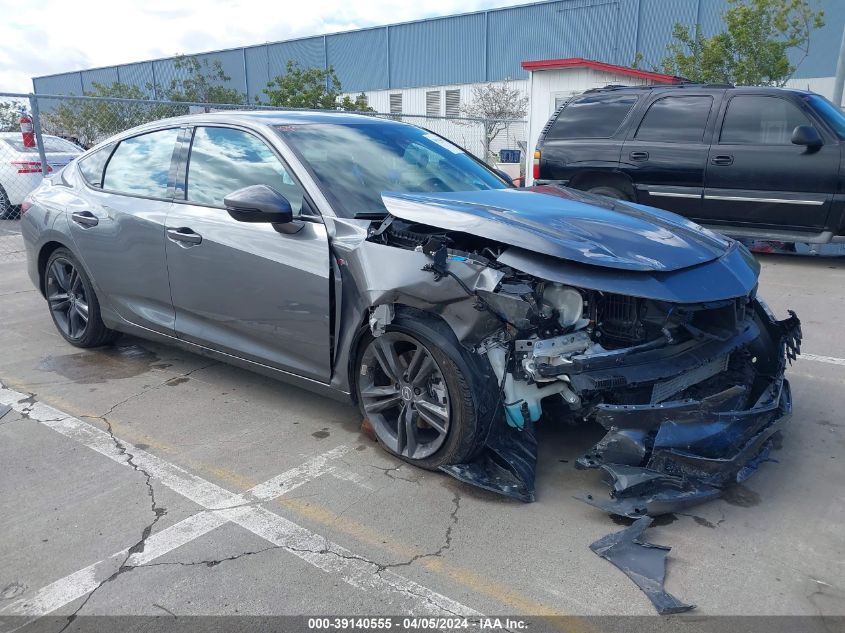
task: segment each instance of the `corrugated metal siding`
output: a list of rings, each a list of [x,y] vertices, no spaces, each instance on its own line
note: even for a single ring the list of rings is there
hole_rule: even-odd
[[[694,25],[697,21],[699,0],[640,0],[640,15],[644,17],[639,24],[637,50],[643,54],[643,62],[640,66],[647,69],[659,66],[666,53],[667,43],[671,41],[674,24],[679,22],[686,25]],[[625,63],[630,64],[633,60],[633,56]]]
[[[262,45],[245,49],[245,53],[247,82],[247,93],[250,102],[254,102],[256,97],[260,100],[265,96],[263,92],[269,79],[268,70],[268,51],[267,46]]]
[[[60,74],[33,79],[33,88],[35,93],[48,94],[75,95],[82,95],[81,74],[77,72]]]
[[[326,64],[323,36],[267,45],[269,56],[269,73],[270,79],[284,74],[289,59],[294,61],[304,68],[310,68],[315,67],[324,68]]]
[[[283,72],[289,58],[306,67],[324,67],[327,61],[335,66],[345,92],[391,88],[416,87],[526,78],[520,62],[531,59],[582,57],[629,66],[638,50],[644,53],[647,64],[658,64],[663,57],[675,21],[692,26],[699,18],[707,35],[722,30],[720,15],[727,5],[727,0],[555,0],[548,2],[323,36],[247,48],[245,69],[242,49],[207,54],[222,59],[235,89],[248,90],[251,99],[260,94],[269,79]],[[845,17],[845,0],[819,0],[817,5],[825,11],[826,27],[813,33],[810,54],[795,78],[833,76]],[[120,66],[121,80],[143,86],[151,81],[153,63],[157,81],[167,84],[174,75],[171,59]],[[37,92],[58,91],[62,94],[80,93],[79,76],[73,72],[34,79]],[[110,69],[85,71],[91,81],[112,76]]]
[[[105,86],[109,86],[118,81],[118,72],[116,67],[111,67],[84,71],[82,72],[83,92],[90,92],[95,90],[94,83],[100,84]]]
[[[521,67],[521,62],[527,60],[551,59],[571,57],[581,57],[615,63],[619,63],[617,49],[620,36],[620,0],[566,0],[562,1],[489,12],[488,52],[488,80],[525,78],[527,74]]]
[[[421,86],[471,82],[479,80],[484,71],[484,14],[474,14],[394,26],[389,28],[390,88],[408,85]]]
[[[237,90],[245,94],[247,90],[244,73],[243,62],[243,49],[238,49],[214,53],[197,55],[201,63],[207,60],[210,65],[213,65],[215,60],[220,61],[224,74],[231,79],[227,82],[214,82],[215,84],[220,85]]]
[[[148,97],[152,96],[152,90],[148,88],[153,84],[152,62],[140,62],[142,63],[129,64],[120,66],[120,79],[123,84],[138,86],[143,92]]]
[[[386,28],[375,29],[326,36],[326,43],[328,64],[334,67],[344,89],[360,91],[383,89],[388,88],[387,45],[388,37]]]

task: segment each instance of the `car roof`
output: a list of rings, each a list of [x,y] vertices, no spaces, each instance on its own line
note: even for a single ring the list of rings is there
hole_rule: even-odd
[[[187,122],[202,120],[220,119],[234,122],[238,121],[258,123],[269,126],[308,123],[360,124],[365,123],[382,123],[402,125],[402,123],[370,115],[353,113],[346,111],[316,110],[223,110],[215,112],[193,114],[177,117],[169,121]]]
[[[631,92],[664,91],[705,89],[710,90],[737,90],[776,94],[787,92],[804,95],[815,94],[811,91],[785,87],[761,86],[735,86],[731,84],[688,83],[631,86],[627,85],[609,85],[604,87],[587,90],[584,94],[591,94],[599,92]]]

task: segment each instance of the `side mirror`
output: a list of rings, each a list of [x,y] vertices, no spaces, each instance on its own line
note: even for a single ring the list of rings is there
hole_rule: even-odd
[[[237,221],[246,222],[282,224],[293,222],[293,212],[290,203],[284,196],[268,186],[261,184],[246,187],[231,193],[224,198],[224,204],[229,215]]]
[[[792,134],[791,141],[793,144],[805,146],[809,148],[817,148],[823,146],[823,140],[815,127],[808,125],[802,125],[795,128]]]

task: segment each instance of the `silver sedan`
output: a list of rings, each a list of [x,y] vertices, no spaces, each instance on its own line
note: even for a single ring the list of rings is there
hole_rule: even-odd
[[[403,460],[524,501],[534,500],[535,423],[599,423],[607,435],[579,460],[580,467],[605,469],[614,488],[612,499],[585,498],[606,511],[628,516],[659,513],[714,497],[764,461],[775,434],[790,417],[791,398],[784,364],[799,351],[801,329],[795,314],[778,322],[756,295],[759,265],[742,245],[670,213],[548,184],[522,190],[454,144],[426,130],[397,122],[347,113],[241,112],[198,115],[156,122],[126,132],[97,146],[46,181],[21,205],[30,278],[44,296],[57,329],[70,344],[83,348],[107,344],[121,332],[177,345],[358,404],[382,445]]]

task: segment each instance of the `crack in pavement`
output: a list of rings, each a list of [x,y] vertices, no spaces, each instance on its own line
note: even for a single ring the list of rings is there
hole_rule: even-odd
[[[384,475],[391,479],[399,481],[404,481],[410,483],[421,485],[420,481],[420,477],[413,479],[401,477],[391,474],[392,473],[398,471],[402,468],[403,464],[400,464],[397,466],[389,468],[385,468],[370,464],[368,466],[375,469],[382,471]]]
[[[143,528],[140,539],[128,549],[125,557],[115,572],[101,582],[91,591],[87,595],[78,608],[68,616],[65,624],[58,632],[63,633],[74,621],[82,610],[88,603],[97,591],[123,574],[136,568],[135,566],[127,565],[128,560],[133,554],[143,552],[147,541],[154,527],[162,517],[167,514],[167,509],[159,506],[156,500],[154,487],[152,483],[152,475],[134,461],[135,455],[129,452],[121,440],[114,435],[111,423],[104,415],[99,417],[107,426],[107,432],[114,443],[119,452],[127,457],[126,463],[135,471],[140,473],[144,476],[150,502],[150,507],[154,517],[152,521]]]

